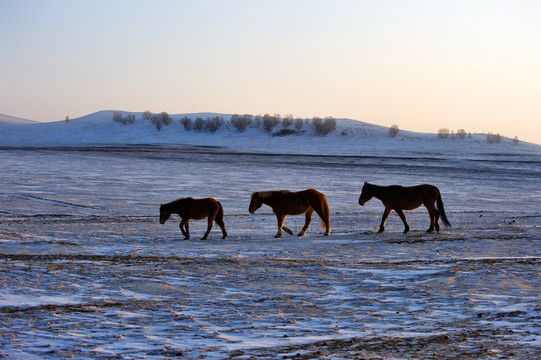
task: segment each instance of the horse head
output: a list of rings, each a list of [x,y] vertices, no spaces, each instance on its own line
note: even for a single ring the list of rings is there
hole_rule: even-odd
[[[167,221],[171,214],[171,213],[165,205],[161,204],[160,209],[160,223],[163,224]]]
[[[254,192],[251,197],[251,201],[249,207],[249,212],[253,214],[253,213],[261,207],[263,203],[261,198],[258,192]]]
[[[361,194],[358,201],[359,205],[364,206],[364,204],[370,200],[373,196],[369,189],[370,186],[371,185],[366,182],[365,182],[361,192]]]

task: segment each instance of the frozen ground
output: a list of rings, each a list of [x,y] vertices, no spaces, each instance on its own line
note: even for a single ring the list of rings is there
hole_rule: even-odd
[[[191,358],[232,359],[262,358],[329,359],[388,358],[507,358],[532,359],[541,353],[541,283],[539,268],[541,260],[540,161],[538,156],[485,155],[481,158],[421,156],[389,157],[281,155],[238,153],[218,149],[137,147],[133,148],[1,149],[0,202],[0,356],[17,359],[112,358]],[[363,182],[410,185],[427,182],[439,186],[452,227],[437,234],[425,234],[429,219],[424,208],[407,213],[412,231],[404,236],[399,218],[393,212],[384,234],[376,234],[383,206],[375,199],[362,208],[356,203]],[[247,212],[251,191],[281,189],[298,190],[313,187],[327,194],[331,210],[332,236],[323,237],[316,216],[305,238],[290,236],[275,240],[275,220],[267,206],[252,215]],[[204,233],[205,222],[191,223],[192,241],[182,241],[177,221],[158,224],[158,205],[184,196],[212,196],[223,203],[229,238],[223,241],[216,225],[207,241],[196,240]],[[286,224],[299,231],[303,217],[288,217]]]

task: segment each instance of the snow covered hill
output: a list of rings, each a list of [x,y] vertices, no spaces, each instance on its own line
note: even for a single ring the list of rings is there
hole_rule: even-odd
[[[0,114],[0,124],[26,124],[37,123],[34,121],[28,120],[3,114]]]
[[[231,115],[211,113],[171,114],[171,124],[164,125],[159,131],[151,121],[143,120],[143,114],[118,111],[124,117],[130,114],[135,115],[135,122],[131,124],[124,124],[112,121],[115,111],[101,111],[76,119],[46,123],[31,123],[12,121],[0,121],[0,146],[7,147],[119,146],[130,145],[179,146],[204,146],[221,147],[231,151],[310,154],[384,156],[428,156],[443,157],[460,155],[493,154],[522,155],[541,155],[541,145],[522,142],[517,143],[511,139],[502,137],[500,143],[489,143],[486,134],[469,134],[463,139],[451,136],[443,140],[433,133],[418,133],[400,130],[396,137],[389,136],[389,128],[349,119],[336,119],[336,129],[325,136],[317,135],[311,119],[305,119],[301,130],[285,136],[276,136],[284,126],[280,123],[269,133],[264,131],[261,126],[249,126],[241,133],[231,123]],[[194,121],[198,118],[207,119],[218,117],[224,120],[218,131],[212,132],[186,130],[180,120],[185,117]],[[11,117],[2,116],[3,120]]]

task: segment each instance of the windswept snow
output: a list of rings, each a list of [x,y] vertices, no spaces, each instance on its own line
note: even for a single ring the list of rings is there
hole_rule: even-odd
[[[383,358],[503,358],[532,359],[541,352],[541,312],[539,266],[541,259],[541,189],[541,157],[538,145],[505,141],[489,145],[481,135],[462,140],[439,140],[436,135],[401,132],[397,138],[390,138],[387,129],[340,119],[337,131],[324,137],[310,134],[274,138],[253,128],[242,134],[226,128],[214,134],[187,132],[177,122],[159,131],[146,122],[125,126],[111,122],[111,113],[97,113],[83,119],[49,124],[0,126],[0,182],[0,356],[19,359],[110,358],[203,358],[218,359],[275,358],[334,359]],[[356,203],[364,180],[380,184],[434,184],[440,188],[452,228],[427,235],[428,216],[424,208],[406,212],[412,232],[402,235],[402,222],[392,213],[383,234],[376,234],[383,207],[375,198],[362,207]],[[316,214],[305,238],[287,235],[275,240],[276,220],[266,205],[252,215],[247,210],[252,191],[285,189],[299,190],[311,187],[326,193],[331,210],[332,235],[323,237]],[[206,221],[191,221],[192,241],[183,241],[174,216],[164,226],[158,223],[159,204],[185,196],[217,198],[224,207],[228,238],[224,241],[216,224],[207,241],[198,240],[206,229]],[[304,216],[289,216],[285,224],[297,231],[303,226]]]

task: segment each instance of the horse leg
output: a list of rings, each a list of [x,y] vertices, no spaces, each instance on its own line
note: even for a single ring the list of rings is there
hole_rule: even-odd
[[[208,222],[207,229],[204,235],[201,239],[202,240],[207,240],[207,236],[208,236],[212,228],[214,220],[214,215],[213,217],[210,213],[208,217]]]
[[[189,240],[190,239],[189,228],[189,220],[187,220],[185,225],[186,235],[186,240]]]
[[[408,224],[404,213],[402,209],[395,209],[396,212],[399,216],[404,224],[405,228],[403,232],[403,233],[407,233],[410,229]]]
[[[379,233],[384,232],[385,227],[385,223],[390,213],[391,209],[386,207],[385,208],[380,225],[379,231],[378,231]]]
[[[324,207],[321,209],[316,210],[316,212],[321,219],[322,221],[321,227],[322,229],[324,225],[325,227],[325,231],[324,236],[328,236],[330,233],[330,215],[329,215],[325,213],[329,211],[327,205],[327,209],[325,212],[325,207]]]
[[[189,240],[190,237],[189,232],[189,219],[185,219],[183,218],[180,223],[179,226],[180,229],[185,238],[184,240]]]
[[[222,239],[225,239],[227,237],[227,233],[225,228],[225,224],[222,217],[221,219],[216,218],[215,221],[220,227],[222,231],[223,235]]]
[[[439,233],[439,226],[437,222],[438,216],[438,212],[435,208],[434,205],[426,205],[425,203],[425,207],[426,207],[430,217],[430,225],[428,229],[427,230],[428,233],[433,232],[435,228]]]
[[[220,227],[222,231],[223,235],[222,239],[224,239],[227,237],[227,233],[225,229],[225,224],[223,218],[224,214],[223,209],[220,203],[218,203],[218,210],[214,220]]]
[[[292,230],[288,227],[287,228],[284,224],[284,226],[282,226],[282,230],[283,230],[289,234],[289,235],[293,235],[293,234]]]
[[[274,236],[277,238],[281,237],[282,235],[281,231],[283,230],[290,235],[294,234],[290,228],[283,225],[286,217],[288,215],[278,215],[277,213],[278,229],[278,233]]]
[[[275,234],[275,238],[280,238],[282,235],[282,230],[286,215],[280,214],[276,214],[278,227],[278,231],[276,235]],[[284,229],[286,232],[288,231]]]
[[[301,236],[304,236],[311,222],[311,218],[314,211],[313,209],[309,209],[305,214],[305,222],[304,226],[300,232],[298,234],[299,238]]]

